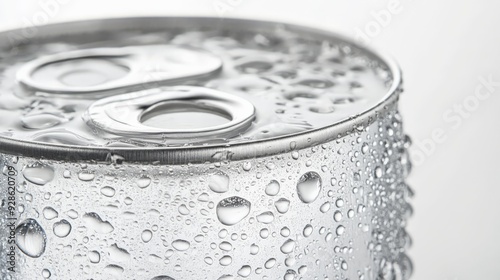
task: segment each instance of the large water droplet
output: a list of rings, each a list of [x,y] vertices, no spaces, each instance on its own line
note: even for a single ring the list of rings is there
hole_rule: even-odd
[[[72,227],[70,223],[67,220],[63,219],[61,221],[54,223],[53,227],[53,231],[56,236],[62,238],[63,238],[69,235],[71,231]]]
[[[16,233],[16,243],[19,249],[25,254],[30,257],[37,258],[41,256],[45,251],[47,239],[46,234],[42,227],[38,223],[35,219],[27,219],[17,226],[15,231]]]
[[[54,171],[52,167],[39,163],[35,163],[33,164],[25,167],[23,171],[23,175],[25,179],[34,184],[40,185],[44,185],[53,180],[54,176]]]
[[[210,189],[213,191],[217,193],[224,193],[228,191],[229,189],[229,176],[222,172],[218,172],[218,173],[212,175],[208,183]]]
[[[224,199],[218,203],[216,210],[217,215],[219,220],[222,224],[230,226],[234,225],[238,223],[246,217],[247,217],[250,212],[251,206],[250,202],[240,197],[235,196]]]
[[[301,201],[305,203],[311,203],[315,201],[319,195],[322,187],[322,180],[319,174],[315,172],[311,171],[312,172],[308,172],[301,176],[297,185],[297,189],[298,195]]]

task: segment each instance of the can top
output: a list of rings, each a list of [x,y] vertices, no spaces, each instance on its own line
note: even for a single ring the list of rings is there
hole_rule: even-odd
[[[158,162],[172,164],[247,158],[275,154],[332,140],[360,125],[372,122],[378,113],[387,109],[386,105],[396,100],[401,88],[401,76],[398,67],[391,61],[372,51],[332,33],[288,24],[237,19],[164,17],[160,18],[130,18],[84,21],[42,26],[28,38],[23,29],[0,33],[0,119],[0,152],[60,160],[112,160],[117,157],[134,162]]]

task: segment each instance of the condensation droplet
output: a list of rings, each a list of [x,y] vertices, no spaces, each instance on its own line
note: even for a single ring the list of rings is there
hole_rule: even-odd
[[[218,203],[216,210],[217,216],[219,220],[222,224],[230,226],[234,225],[238,223],[246,217],[247,217],[250,212],[251,206],[250,202],[240,197],[235,196],[224,199]]]
[[[188,241],[180,239],[179,239],[172,242],[172,247],[178,251],[185,251],[189,249],[190,247],[190,243]]]
[[[268,211],[263,213],[262,213],[257,216],[257,221],[261,223],[268,224],[272,223],[274,220],[274,214],[272,212]]]
[[[152,239],[153,235],[152,231],[148,230],[144,230],[141,234],[141,238],[143,242],[147,243]]]
[[[115,190],[115,189],[109,186],[106,186],[100,189],[101,193],[102,194],[107,197],[112,197],[114,196],[116,191]]]
[[[280,185],[278,181],[274,180],[273,180],[266,186],[265,193],[270,196],[274,196],[278,194],[280,190]]]
[[[16,235],[15,240],[16,240],[16,244],[21,251],[28,256],[33,258],[37,258],[41,256],[45,251],[47,239],[46,234],[42,227],[38,223],[35,219],[27,219],[17,226],[15,231]]]
[[[219,193],[224,193],[228,191],[229,189],[229,176],[223,172],[219,172],[212,175],[211,176],[208,183],[209,188],[214,192]]]
[[[297,192],[300,200],[305,203],[311,203],[315,201],[319,195],[322,185],[322,181],[320,175],[317,173],[312,171],[308,172],[301,176],[297,185]]]
[[[282,246],[280,248],[281,252],[285,254],[288,254],[292,253],[295,247],[295,241],[291,239],[288,239],[288,240],[284,242]]]
[[[34,184],[39,185],[44,185],[52,181],[54,177],[54,169],[50,166],[39,163],[34,163],[34,164],[26,166],[23,170],[22,172],[25,179]]]
[[[309,237],[313,232],[313,226],[309,224],[305,226],[303,232],[304,237]]]
[[[275,207],[278,212],[282,214],[284,214],[288,212],[290,204],[290,202],[288,199],[282,198],[275,202]]]
[[[54,223],[53,227],[53,231],[56,236],[60,238],[62,238],[67,237],[70,233],[72,229],[72,227],[70,223],[67,220],[63,219],[58,222]]]
[[[51,220],[58,217],[58,213],[54,208],[50,207],[45,207],[42,212],[43,212],[43,215],[47,220]]]
[[[100,253],[96,251],[91,251],[89,252],[88,253],[88,257],[90,262],[93,263],[99,263],[100,261]]]

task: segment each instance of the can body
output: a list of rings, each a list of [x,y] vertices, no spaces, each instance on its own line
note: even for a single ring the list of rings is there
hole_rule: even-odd
[[[315,100],[338,81],[327,83],[316,75],[318,71],[330,71],[311,66],[313,59],[307,48],[291,44],[290,53],[302,56],[296,64],[311,71],[303,81],[290,81],[289,57],[276,59],[273,63],[288,63],[286,71],[280,70],[280,78],[271,82],[262,78],[274,65],[256,54],[257,61],[244,61],[246,75],[228,69],[234,66],[230,60],[226,76],[235,75],[237,79],[264,73],[262,77],[238,80],[237,87],[246,93],[234,98],[210,90],[200,94],[187,87],[170,89],[171,97],[179,91],[202,100],[197,110],[212,102],[220,114],[226,108],[231,124],[221,126],[225,137],[236,137],[251,126],[254,112],[263,127],[260,135],[273,134],[274,107],[298,99],[285,109],[296,112],[290,119],[301,127],[313,127],[291,135],[277,133],[275,138],[263,138],[253,142],[239,142],[184,148],[178,137],[173,147],[128,146],[90,146],[79,137],[55,130],[37,134],[31,138],[44,143],[8,138],[8,133],[0,134],[0,161],[2,196],[0,244],[0,279],[137,279],[166,280],[207,279],[351,279],[378,280],[409,279],[413,267],[405,253],[411,241],[404,228],[412,210],[408,202],[412,193],[405,180],[411,168],[407,152],[409,140],[404,133],[397,104],[400,87],[397,73],[390,73],[395,81],[389,96],[367,109],[345,114],[348,118],[331,126],[311,125],[299,117],[307,114],[332,114],[338,107],[313,105],[304,110],[299,106]],[[130,126],[115,109],[116,98],[100,102],[101,95],[118,95],[112,86],[87,86],[96,94],[83,105],[100,103],[84,117],[100,124],[88,129],[79,117],[62,123],[75,123],[87,137],[104,126],[109,128],[103,135],[118,134],[140,138],[143,134],[123,134]],[[54,99],[75,114],[81,112],[65,103],[73,99],[55,97],[70,89],[76,94],[86,94],[79,83],[76,87],[46,85],[28,75],[56,58],[61,61],[91,57],[92,53],[79,50],[25,64],[27,70],[18,75],[26,87],[49,93],[41,96],[42,101]],[[338,105],[358,100],[354,93],[364,86],[345,79],[355,79],[369,67],[351,67],[333,73],[352,92],[341,95]],[[200,50],[174,48],[169,51],[187,53],[207,63],[205,72],[192,72],[193,59],[187,61],[190,76],[198,78],[210,71],[211,79],[221,71],[219,60]],[[261,102],[255,111],[247,98],[255,103],[268,84],[286,84],[283,97],[271,105]],[[130,52],[142,63],[153,57],[147,50],[158,50],[158,45],[120,48]],[[139,123],[140,117],[155,110],[134,111],[132,121],[157,141],[158,130]],[[132,95],[150,98],[153,109],[165,109],[167,103],[156,100],[158,91]],[[231,51],[235,40],[216,37],[205,46],[228,46]],[[156,87],[155,83],[140,82],[132,75],[131,82],[120,85],[131,90],[147,84],[149,89]],[[41,79],[63,77],[68,84],[81,82],[70,75],[75,63],[64,76],[40,74]],[[18,129],[22,133],[34,131],[53,121],[45,116],[44,122],[33,122],[30,129]],[[114,54],[120,63],[123,55],[115,50],[100,49],[100,55]],[[193,138],[214,131],[198,129],[188,131]],[[255,35],[257,42],[274,48],[273,41]],[[154,20],[140,21],[145,30],[155,25]],[[180,79],[168,71],[157,71],[173,80]],[[116,119],[104,119],[101,108],[111,115],[116,113]],[[318,52],[331,46],[321,41],[317,46]],[[343,60],[337,57],[328,61],[340,67]],[[187,32],[189,40],[200,37],[197,32]],[[191,19],[185,22],[202,27],[204,23]],[[245,22],[234,21],[236,29],[246,27]],[[241,59],[241,51],[237,47],[233,59]],[[90,36],[83,26],[76,25],[85,36]],[[119,20],[110,31],[122,28]],[[257,82],[257,92],[247,90]],[[225,87],[228,91],[236,87],[236,82]],[[169,130],[167,134],[174,138],[180,135]],[[207,82],[204,86],[218,87],[217,83]],[[146,34],[140,39],[147,42],[152,38]],[[143,108],[127,103],[124,108]],[[303,87],[310,87],[312,94],[303,92]],[[46,32],[52,37],[63,31]],[[315,36],[321,38],[330,36],[318,32]],[[374,55],[369,53],[363,61],[372,59]],[[218,100],[208,98],[214,93]],[[1,113],[10,112],[3,106]],[[376,68],[378,63],[366,63]]]
[[[175,166],[151,165],[108,165],[56,162],[2,155],[3,181],[8,176],[7,165],[20,172],[15,179],[18,183],[15,197],[19,223],[31,221],[29,231],[17,230],[17,241],[28,253],[17,250],[15,275],[2,270],[3,279],[41,279],[50,271],[51,279],[313,279],[406,279],[411,272],[411,266],[404,252],[409,241],[403,226],[411,210],[406,200],[410,191],[404,182],[408,167],[404,137],[394,104],[391,110],[371,125],[328,143],[274,156],[241,161]],[[2,231],[2,251],[7,250],[8,231]],[[4,225],[8,216],[4,204],[2,218]],[[171,278],[153,278],[166,275]]]

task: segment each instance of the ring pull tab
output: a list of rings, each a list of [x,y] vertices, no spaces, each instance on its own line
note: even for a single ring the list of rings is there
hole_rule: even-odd
[[[227,93],[207,88],[188,86],[177,86],[160,88],[104,98],[93,103],[88,109],[83,118],[89,126],[112,134],[129,137],[156,139],[180,139],[233,137],[243,132],[251,125],[255,115],[255,108],[250,102],[240,97]]]
[[[146,89],[174,83],[184,82],[188,80],[208,78],[219,73],[223,64],[221,58],[205,50],[186,46],[160,45],[151,45],[147,46],[141,46],[117,48],[101,48],[73,51],[46,56],[30,61],[21,68],[17,74],[18,81],[24,87],[30,90],[43,93],[67,95],[72,98],[92,95],[107,95]]]

